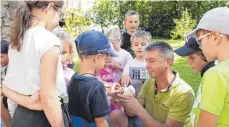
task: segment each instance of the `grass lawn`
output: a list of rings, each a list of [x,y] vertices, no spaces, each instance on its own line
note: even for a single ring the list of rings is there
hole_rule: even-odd
[[[191,68],[188,66],[187,62],[187,58],[185,57],[181,57],[175,54],[175,61],[173,67],[173,69],[179,73],[180,77],[190,85],[193,89],[196,95],[197,91],[197,90],[199,86],[200,80],[201,78],[199,72],[198,74],[193,72]],[[173,48],[174,49],[175,49],[183,45],[185,43],[181,40],[175,40],[169,39],[165,39],[155,38],[157,39],[153,39],[152,42],[154,42],[158,40],[162,40],[170,44]],[[75,62],[74,69],[75,71],[78,70],[79,67],[78,62]]]

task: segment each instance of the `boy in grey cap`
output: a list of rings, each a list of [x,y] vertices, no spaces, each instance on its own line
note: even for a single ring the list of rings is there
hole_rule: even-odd
[[[220,63],[209,69],[203,76],[202,81],[199,87],[198,94],[194,104],[190,122],[186,124],[187,127],[191,127],[195,126],[202,127],[228,127],[229,125],[229,65],[229,7],[218,7],[220,8],[215,8],[205,13],[201,19],[195,30],[190,33],[187,37],[192,37],[196,38],[197,42],[201,47],[204,54],[209,62],[216,60]]]

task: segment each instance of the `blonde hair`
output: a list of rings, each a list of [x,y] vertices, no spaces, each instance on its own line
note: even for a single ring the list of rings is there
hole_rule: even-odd
[[[70,52],[70,62],[74,62],[75,61],[76,53],[76,48],[73,37],[66,32],[60,28],[57,28],[53,30],[53,32],[61,41],[61,42],[65,44],[65,43],[69,45],[70,47],[69,54]]]
[[[113,37],[120,39],[120,42],[122,38],[120,30],[118,26],[112,26],[114,27],[109,27],[109,28],[105,33],[105,35],[108,37],[106,38]]]
[[[133,34],[132,35],[130,39],[131,43],[132,46],[133,40],[134,38],[138,37],[146,39],[147,42],[150,43],[152,39],[152,37],[150,33],[143,30],[138,30],[140,31],[137,31]]]

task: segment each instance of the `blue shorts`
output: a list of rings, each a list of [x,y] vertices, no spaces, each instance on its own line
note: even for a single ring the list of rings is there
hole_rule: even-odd
[[[143,127],[143,125],[139,118],[135,116],[136,117],[132,117],[128,116],[128,127]]]

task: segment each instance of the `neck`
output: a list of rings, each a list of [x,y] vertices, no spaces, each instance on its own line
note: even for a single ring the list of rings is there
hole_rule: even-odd
[[[131,35],[135,32],[129,31],[126,32],[130,35]]]
[[[220,53],[218,54],[218,58],[217,58],[219,62],[219,63],[224,61],[229,60],[229,49],[228,51],[229,47],[229,46],[222,46],[224,47],[220,48]]]
[[[175,75],[173,74],[171,70],[168,70],[164,75],[163,73],[160,77],[156,77],[156,79],[158,91],[160,91],[160,90],[168,88],[169,85],[172,81]]]
[[[78,73],[80,75],[84,74],[87,75],[91,75],[89,74],[94,75],[96,70],[92,67],[94,66],[90,66],[92,65],[85,62],[80,62],[79,66],[80,66]]]
[[[139,61],[143,61],[142,62],[144,61],[144,57],[142,56],[138,56],[135,58]]]
[[[120,47],[115,49],[116,51],[120,51],[122,49]]]

